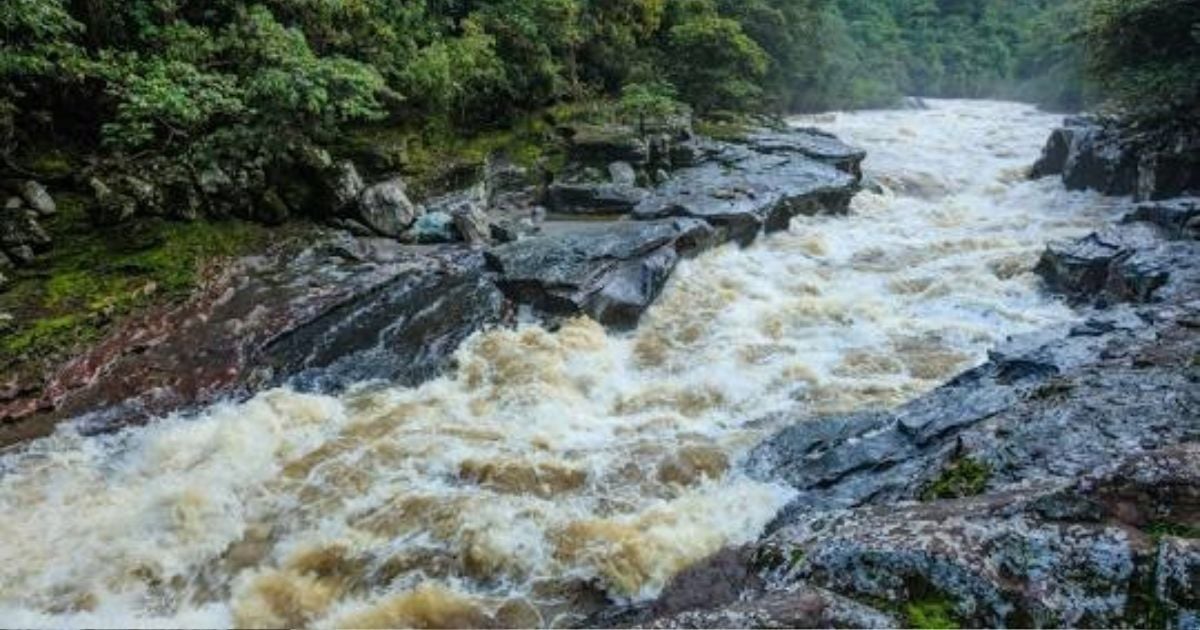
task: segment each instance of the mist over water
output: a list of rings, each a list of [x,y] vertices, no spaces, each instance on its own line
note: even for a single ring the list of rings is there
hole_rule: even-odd
[[[7,626],[294,626],[343,627],[553,625],[574,622],[606,601],[652,598],[675,573],[727,545],[751,542],[791,495],[784,487],[752,481],[738,471],[740,457],[782,424],[814,415],[895,406],[984,360],[988,349],[1007,336],[1071,320],[1070,308],[1043,295],[1031,270],[1047,240],[1082,235],[1111,217],[1111,203],[1091,194],[1065,192],[1055,179],[1029,183],[1023,176],[1057,118],[1019,104],[933,100],[931,110],[824,115],[794,121],[824,128],[869,151],[866,172],[881,188],[859,194],[848,217],[808,217],[749,248],[725,247],[683,263],[636,333],[612,334],[581,318],[552,331],[533,325],[478,334],[458,352],[456,371],[415,389],[373,384],[335,398],[280,390],[108,436],[83,438],[69,427],[0,458],[0,617]]]

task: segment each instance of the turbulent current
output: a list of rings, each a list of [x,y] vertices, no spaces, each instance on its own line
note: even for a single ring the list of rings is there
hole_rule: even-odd
[[[753,541],[790,495],[786,487],[752,480],[739,470],[740,457],[782,424],[824,414],[899,405],[979,362],[1004,337],[1071,320],[1073,311],[1043,294],[1031,269],[1047,240],[1085,234],[1113,212],[1099,197],[1062,191],[1058,181],[1027,182],[1023,175],[1057,118],[1018,104],[934,101],[930,110],[825,115],[795,122],[824,128],[869,151],[866,177],[879,185],[857,196],[849,216],[806,218],[744,250],[730,245],[683,263],[637,331],[615,335],[582,318],[552,331],[532,324],[477,334],[460,349],[453,372],[414,389],[368,383],[336,398],[279,390],[108,436],[84,437],[70,427],[0,457],[0,618],[5,626],[547,626],[571,624],[608,602],[652,598],[677,571],[725,546]]]

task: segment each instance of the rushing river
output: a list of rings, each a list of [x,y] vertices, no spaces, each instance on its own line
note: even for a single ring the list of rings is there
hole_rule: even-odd
[[[586,320],[570,321],[554,332],[533,325],[478,334],[459,351],[456,372],[417,388],[365,387],[337,398],[273,390],[244,403],[215,406],[194,418],[173,417],[111,436],[83,438],[69,428],[0,458],[0,623],[5,626],[293,626],[344,627],[548,625],[569,624],[606,601],[652,597],[674,573],[726,545],[753,541],[790,495],[785,487],[753,481],[738,471],[739,458],[783,422],[818,414],[898,405],[980,361],[1004,337],[1069,320],[1073,312],[1041,293],[1031,269],[1046,240],[1086,233],[1113,212],[1099,197],[1064,192],[1057,181],[1028,182],[1023,176],[1058,117],[1005,103],[934,101],[930,111],[869,112],[804,119],[870,151],[866,171],[884,190],[860,194],[850,216],[807,218],[747,249],[724,247],[683,264],[637,332],[615,335]]]

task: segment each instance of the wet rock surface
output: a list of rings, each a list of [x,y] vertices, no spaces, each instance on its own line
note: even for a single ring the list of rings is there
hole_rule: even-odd
[[[1062,127],[1053,131],[1040,158],[1033,167],[1030,175],[1035,178],[1059,175],[1068,188],[1074,190],[1090,189],[1109,195],[1133,195],[1142,200],[1161,200],[1200,192],[1200,141],[1195,131],[1170,129],[1154,132],[1144,132],[1129,127],[1117,120],[1085,116],[1066,118]]]
[[[845,212],[857,188],[857,178],[811,157],[777,139],[770,146],[770,152],[759,152],[748,146],[721,144],[714,148],[709,159],[699,165],[675,171],[670,179],[654,190],[633,209],[633,217],[644,220],[681,216],[701,219],[720,229],[726,239],[745,244],[753,241],[761,231],[784,230],[794,216]],[[809,134],[801,131],[794,134],[797,138],[809,138]]]
[[[1126,223],[1074,242],[1050,245],[1039,269],[1050,289],[1092,304],[1079,324],[1012,339],[992,352],[990,360],[934,391],[892,411],[823,418],[794,417],[791,426],[759,445],[742,465],[754,478],[788,484],[797,494],[758,543],[731,556],[727,551],[685,574],[656,603],[613,614],[613,624],[676,627],[867,625],[1001,627],[1089,626],[1196,627],[1200,517],[1200,245],[1179,238],[1178,226],[1193,212],[1190,200],[1133,207]],[[719,572],[730,593],[705,592],[686,576]],[[701,597],[683,598],[671,594],[678,588],[700,589]],[[835,611],[826,617],[796,614],[798,610]]]
[[[82,430],[100,432],[143,421],[160,414],[191,409],[223,399],[241,397],[267,386],[289,383],[304,389],[333,391],[353,380],[388,379],[413,384],[437,372],[465,337],[504,316],[502,295],[485,279],[482,256],[462,249],[432,254],[405,250],[391,241],[344,239],[323,242],[306,250],[246,260],[183,305],[158,309],[124,324],[95,347],[60,368],[42,391],[16,395],[0,402],[0,446],[47,434],[60,419],[83,417]]]
[[[603,324],[620,328],[631,328],[658,295],[674,267],[682,257],[697,253],[713,243],[713,229],[706,223],[692,218],[648,222],[620,222],[592,225],[560,226],[561,232],[497,247],[487,253],[489,265],[498,275],[497,284],[512,300],[533,306],[547,313],[559,315],[586,313]]]

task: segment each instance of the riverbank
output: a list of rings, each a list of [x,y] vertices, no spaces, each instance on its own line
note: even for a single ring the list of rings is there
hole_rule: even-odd
[[[404,267],[403,245],[363,240],[280,261],[301,271],[290,282],[266,272],[262,290],[222,293],[215,316],[179,320],[187,343],[173,348],[158,335],[122,361],[150,367],[167,355],[212,361],[207,340],[249,339],[245,356],[272,358],[245,372],[237,362],[212,363],[258,376],[254,383],[291,382],[238,403],[221,402],[138,427],[96,418],[70,423],[5,455],[0,501],[21,507],[19,519],[1,519],[6,546],[4,616],[32,625],[391,625],[556,625],[580,623],[617,601],[650,601],[680,572],[725,547],[752,544],[798,492],[781,481],[752,476],[743,463],[756,446],[790,423],[904,404],[976,364],[1008,336],[1079,323],[1076,312],[1046,295],[1032,269],[1048,238],[1078,238],[1116,216],[1109,200],[1022,177],[1053,119],[1020,105],[936,101],[925,111],[848,114],[827,121],[828,128],[871,147],[867,186],[846,214],[806,214],[831,191],[809,172],[852,184],[856,176],[802,155],[831,138],[806,132],[721,144],[726,168],[677,168],[671,178],[683,183],[693,171],[704,195],[679,195],[660,219],[661,209],[640,205],[645,221],[546,218],[541,235],[475,252],[460,246],[458,263],[388,276]],[[443,290],[452,279],[485,278],[483,294],[527,301],[529,308],[500,310],[501,323],[469,337],[453,356],[442,354],[453,342],[418,345],[409,323],[455,327],[459,313],[489,313],[487,309],[446,310],[461,293]],[[402,370],[442,358],[445,374],[406,388]],[[789,228],[740,248],[751,227],[782,224],[780,210],[800,212]],[[311,292],[316,308],[293,320],[276,319],[288,290],[300,301]],[[319,292],[359,278],[379,281],[360,296]],[[173,376],[137,398],[152,401],[180,380],[160,365],[143,373]],[[339,261],[309,279],[305,263]],[[395,382],[364,382],[378,368]],[[666,186],[641,198],[656,204]]]
[[[747,246],[762,233],[783,230],[794,215],[844,212],[861,176],[862,153],[818,132],[755,128],[744,123],[704,126],[725,141],[694,135],[687,119],[659,131],[588,123],[560,129],[561,139],[544,138],[538,155],[560,155],[554,171],[547,162],[524,166],[510,158],[514,140],[480,139],[479,149],[457,151],[470,165],[427,167],[414,182],[416,190],[439,190],[450,171],[470,186],[410,201],[408,180],[394,174],[378,174],[369,186],[350,160],[331,165],[328,179],[317,182],[317,197],[344,197],[342,214],[332,222],[344,232],[308,225],[270,231],[250,224],[128,224],[114,230],[176,231],[133,251],[129,259],[168,262],[175,274],[157,296],[157,269],[99,259],[108,251],[71,246],[66,263],[52,257],[48,283],[32,277],[4,297],[31,326],[15,323],[6,360],[11,372],[0,401],[0,444],[12,444],[50,432],[59,420],[86,417],[87,431],[106,431],[289,383],[326,393],[373,378],[412,386],[441,372],[463,339],[489,326],[511,321],[514,309],[524,304],[551,318],[585,314],[612,328],[631,328],[653,302],[678,261],[733,240]],[[278,241],[262,253],[225,264],[200,282],[189,266],[265,245],[269,238]],[[73,312],[50,320],[64,322],[47,334],[37,306],[84,307],[83,320]],[[30,290],[63,285],[64,278],[85,281],[79,295],[35,297]],[[108,291],[125,301],[103,308],[104,320],[90,310]],[[126,299],[125,284],[141,281],[154,288],[132,291],[137,300]],[[215,251],[179,248],[195,240]],[[114,287],[100,273],[114,267]],[[226,225],[247,234],[235,240]]]

